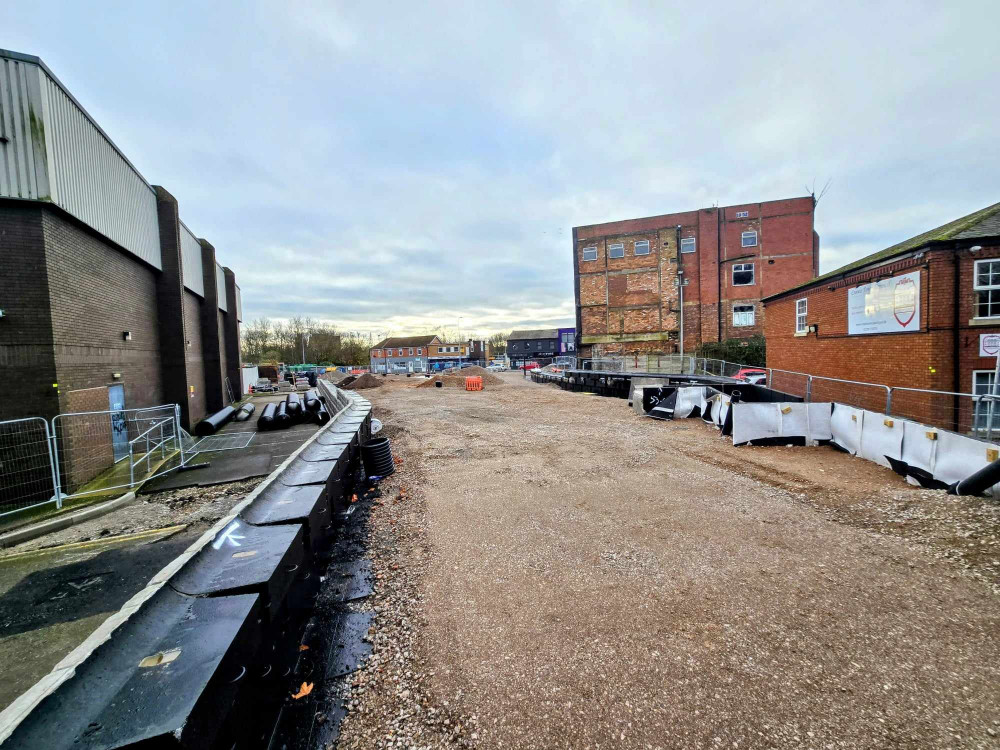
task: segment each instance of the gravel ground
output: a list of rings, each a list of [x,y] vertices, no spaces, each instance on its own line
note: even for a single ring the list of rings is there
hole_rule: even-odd
[[[14,553],[127,534],[185,524],[189,530],[196,531],[207,529],[247,495],[261,482],[262,477],[206,487],[194,487],[140,495],[131,503],[106,515],[46,535],[10,548]]]
[[[341,730],[341,747],[668,748],[1000,748],[1000,631],[998,513],[996,504],[908,487],[888,470],[827,448],[736,448],[698,421],[664,423],[636,417],[618,400],[534,385],[509,372],[506,387],[480,392],[416,388],[401,377],[369,395],[402,463],[372,513],[370,545],[377,573],[373,656],[353,682],[351,710]]]

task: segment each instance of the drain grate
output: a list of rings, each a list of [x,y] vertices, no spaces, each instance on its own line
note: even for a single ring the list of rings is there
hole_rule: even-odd
[[[241,449],[248,447],[256,432],[242,432],[238,433],[214,435],[202,438],[191,448],[195,452],[211,452],[225,450]]]

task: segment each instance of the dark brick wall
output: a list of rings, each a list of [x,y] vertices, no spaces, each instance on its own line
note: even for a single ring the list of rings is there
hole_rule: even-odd
[[[159,325],[157,310],[157,272],[56,210],[47,208],[42,215],[48,272],[54,353],[57,379],[63,398],[63,411],[69,411],[65,396],[66,392],[105,386],[118,381],[124,385],[127,407],[134,408],[164,403],[161,376]],[[123,340],[125,330],[131,333],[130,341]],[[113,378],[113,373],[121,373],[120,381]]]
[[[223,343],[221,339],[218,317],[218,289],[216,277],[217,268],[214,247],[204,239],[198,239],[202,249],[203,283],[205,294],[202,302],[200,318],[204,379],[205,407],[208,413],[214,413],[225,406],[223,382],[223,372],[221,356]]]
[[[227,304],[227,311],[225,318],[226,372],[231,381],[235,397],[239,398],[242,393],[242,373],[240,351],[240,328],[236,292],[236,282],[234,272],[228,267],[224,269]]]
[[[17,201],[0,201],[0,307],[5,313],[0,320],[0,368],[8,384],[17,383],[17,392],[8,394],[0,400],[0,419],[13,419],[34,416],[50,417],[58,413],[58,393],[52,383],[57,383],[52,345],[51,315],[48,302],[47,264],[44,251],[42,209],[40,205]]]
[[[226,320],[227,314],[221,310],[217,311],[217,333],[219,345],[219,352],[220,372],[219,376],[222,381],[222,389],[224,405],[229,403],[228,393],[225,388],[225,378],[228,377],[228,369],[226,339]],[[234,397],[238,397],[238,383],[231,384]]]
[[[187,401],[191,426],[206,415],[205,376],[205,368],[203,354],[203,343],[201,333],[201,318],[203,301],[195,294],[185,289],[183,308],[184,324],[188,339],[186,363],[186,376],[189,387]]]

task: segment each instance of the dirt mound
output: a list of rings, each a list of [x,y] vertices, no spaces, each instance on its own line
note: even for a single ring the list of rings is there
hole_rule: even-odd
[[[466,377],[477,375],[481,376],[483,381],[484,386],[489,386],[504,385],[503,381],[481,368],[465,368],[460,373],[438,375],[419,383],[416,387],[427,388],[436,387],[434,382],[442,382],[444,387],[451,387],[464,388]],[[479,372],[469,372],[473,370],[479,370]]]
[[[378,377],[369,373],[365,373],[358,377],[349,384],[343,387],[354,390],[382,387],[383,381]]]

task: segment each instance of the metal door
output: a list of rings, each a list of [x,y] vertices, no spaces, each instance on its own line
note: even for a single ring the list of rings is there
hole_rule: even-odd
[[[124,458],[128,455],[128,444],[129,440],[125,412],[125,398],[124,387],[121,383],[108,386],[111,435],[115,463]]]

